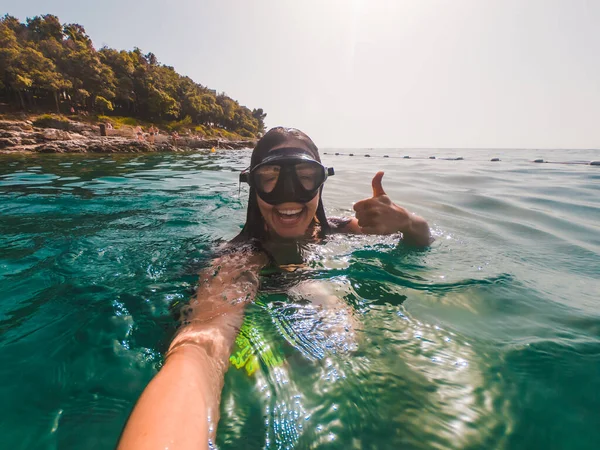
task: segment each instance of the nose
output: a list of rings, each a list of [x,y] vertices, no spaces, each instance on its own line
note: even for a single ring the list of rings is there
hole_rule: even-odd
[[[294,182],[292,178],[293,176],[291,172],[289,169],[284,172],[284,180],[283,178],[284,186],[284,193],[286,197],[287,198],[293,198],[295,191]]]

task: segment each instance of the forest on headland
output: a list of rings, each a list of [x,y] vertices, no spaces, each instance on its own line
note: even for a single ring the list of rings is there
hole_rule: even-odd
[[[211,130],[216,128],[247,138],[257,138],[264,132],[266,115],[261,108],[250,110],[225,94],[217,92],[177,73],[173,67],[160,64],[154,53],[144,53],[138,48],[128,51],[103,47],[97,51],[82,25],[61,23],[58,17],[49,14],[26,19],[25,24],[8,14],[0,19],[0,101],[3,110],[33,112],[50,112],[62,114],[78,114],[136,119],[165,125],[169,128],[178,129],[184,128],[209,136]]]

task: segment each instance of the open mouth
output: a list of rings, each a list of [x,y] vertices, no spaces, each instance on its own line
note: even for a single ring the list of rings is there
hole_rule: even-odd
[[[302,219],[306,209],[306,207],[302,207],[300,208],[296,208],[274,209],[275,217],[281,225],[289,227],[294,226],[299,223]]]

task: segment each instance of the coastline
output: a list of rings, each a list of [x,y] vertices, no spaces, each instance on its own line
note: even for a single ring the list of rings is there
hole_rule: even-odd
[[[70,121],[68,130],[49,127],[36,127],[31,120],[0,119],[0,154],[15,154],[110,153],[143,153],[166,152],[183,152],[201,149],[238,149],[253,148],[256,140],[230,140],[222,138],[205,138],[197,136],[179,136],[176,141],[170,136],[164,133],[156,135],[154,143],[150,143],[146,134],[143,141],[138,139],[132,126],[106,130],[106,136],[101,136],[100,125],[74,121]]]

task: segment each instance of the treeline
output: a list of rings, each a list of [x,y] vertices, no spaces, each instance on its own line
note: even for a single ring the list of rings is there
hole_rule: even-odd
[[[153,53],[144,53],[136,47],[132,52],[104,47],[97,51],[82,26],[77,24],[62,24],[57,16],[47,15],[28,18],[24,24],[12,16],[6,15],[0,21],[0,98],[15,109],[68,113],[73,111],[133,117],[148,121],[161,121],[177,120],[194,125],[222,128],[246,137],[255,137],[264,131],[265,114],[262,109],[251,110],[224,94],[219,94],[177,73],[173,67],[160,64]]]

